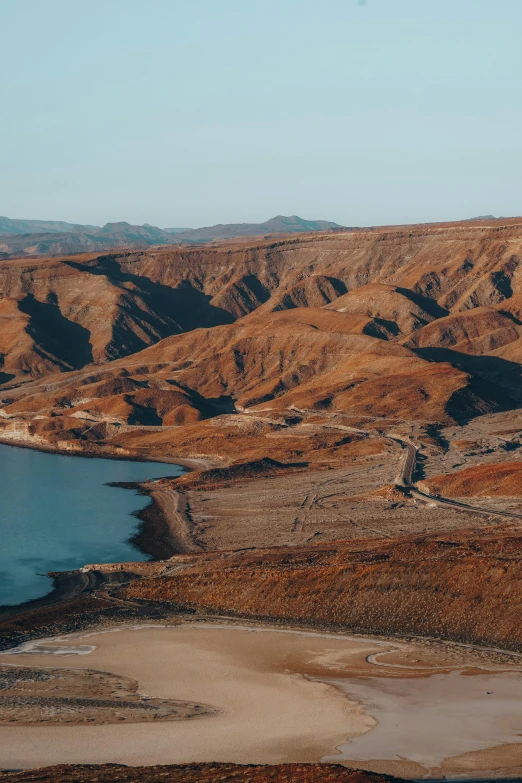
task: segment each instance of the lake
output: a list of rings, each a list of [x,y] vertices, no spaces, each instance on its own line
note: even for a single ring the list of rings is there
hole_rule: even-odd
[[[132,482],[182,474],[184,469],[176,465],[158,463],[65,456],[0,445],[0,604],[13,605],[46,595],[52,588],[52,581],[44,575],[49,571],[73,570],[89,563],[104,563],[148,560],[150,558],[128,542],[140,524],[133,514],[149,505],[149,498],[131,490],[107,486],[107,482]]]

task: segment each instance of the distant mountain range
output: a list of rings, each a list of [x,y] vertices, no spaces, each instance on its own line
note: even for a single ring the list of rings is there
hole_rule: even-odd
[[[102,251],[110,248],[145,247],[160,244],[166,244],[173,241],[173,235],[151,226],[133,226],[125,222],[109,223],[102,227],[75,226],[65,231],[38,230],[30,233],[0,235],[0,252],[4,258],[8,257],[28,255],[36,256],[45,255],[59,255],[86,252]],[[20,221],[27,225],[30,221]]]
[[[139,226],[124,222],[108,223],[102,227],[69,223],[61,221],[43,221],[0,217],[0,259],[24,255],[60,255],[73,253],[102,251],[110,248],[147,247],[154,245],[203,243],[240,237],[320,231],[343,228],[338,223],[318,220],[305,220],[297,216],[288,217],[279,215],[263,223],[221,224],[214,226],[195,229],[181,228],[161,228],[147,224]]]
[[[49,221],[18,219],[12,219],[0,216],[0,235],[12,235],[34,233],[42,234],[45,233],[63,233],[77,231],[96,230],[99,226],[73,224],[62,221]]]
[[[296,216],[285,216],[279,215],[262,223],[219,224],[209,227],[194,229],[177,234],[176,241],[199,242],[205,242],[222,239],[232,239],[237,237],[273,234],[299,233],[344,228],[337,223],[319,220],[306,220]]]

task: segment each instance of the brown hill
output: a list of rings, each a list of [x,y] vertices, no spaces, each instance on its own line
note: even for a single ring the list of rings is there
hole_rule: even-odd
[[[191,550],[208,546],[219,550],[177,556],[182,569],[162,578],[159,564],[140,564],[135,581],[116,591],[123,604],[99,592],[43,607],[3,622],[4,643],[34,632],[47,636],[104,618],[158,616],[182,610],[347,628],[367,633],[410,634],[520,650],[521,540],[516,530],[488,529],[485,516],[476,517],[476,530],[466,533],[454,528],[473,524],[473,509],[456,510],[423,501],[394,486],[403,461],[400,437],[417,441],[417,475],[445,472],[426,482],[438,494],[520,496],[519,463],[473,467],[454,474],[455,460],[477,460],[457,446],[477,443],[485,454],[507,445],[474,420],[463,429],[455,425],[495,411],[512,411],[522,403],[520,379],[522,367],[522,224],[520,220],[330,233],[200,247],[174,247],[38,260],[16,259],[0,262],[0,440],[50,449],[181,461],[207,469],[171,484],[148,489],[163,495],[149,514],[168,527],[173,539],[189,538]],[[306,526],[319,498],[325,526]],[[197,540],[197,532],[212,527],[217,508],[228,538],[215,527]],[[244,485],[256,475],[256,515]],[[230,496],[211,497],[231,481],[236,504],[231,513]],[[495,428],[512,431],[514,424],[507,415]],[[509,452],[520,446],[511,438]],[[419,535],[397,537],[408,530]],[[425,536],[435,529],[445,534]]]
[[[420,635],[522,651],[519,615],[522,585],[521,536],[500,533],[498,529],[478,538],[475,533],[453,532],[450,538],[439,536],[343,542],[264,550],[246,553],[184,555],[179,558],[186,568],[170,576],[136,581],[118,591],[119,598],[157,602],[169,602],[180,608],[337,627],[364,633]]]
[[[522,337],[522,327],[512,316],[495,309],[484,307],[478,307],[472,310],[454,314],[439,319],[421,328],[407,339],[404,344],[411,348],[450,348],[455,351],[475,355],[491,354]]]
[[[450,497],[490,497],[494,496],[505,497],[522,497],[522,461],[494,464],[478,465],[449,474],[437,475],[425,480],[424,484],[429,488],[430,492]]]
[[[0,262],[0,382],[5,382],[4,409],[6,416],[50,416],[56,420],[34,419],[29,425],[43,437],[78,438],[91,414],[98,423],[157,426],[185,425],[244,408],[344,411],[354,415],[440,422],[463,419],[515,406],[519,397],[521,329],[518,318],[521,283],[522,222],[501,221],[304,235],[287,239],[205,247],[184,247],[36,261],[16,260]],[[90,439],[101,430],[90,421]],[[45,387],[26,381],[45,377]]]
[[[311,235],[274,242],[261,242],[229,247],[181,248],[95,256],[79,256],[74,260],[9,261],[0,263],[0,290],[3,296],[18,299],[30,293],[42,303],[53,293],[64,317],[79,322],[87,309],[103,306],[107,328],[116,330],[114,322],[143,308],[143,303],[163,321],[168,314],[170,334],[176,330],[172,320],[183,330],[235,320],[266,303],[268,310],[300,306],[324,306],[349,290],[347,302],[337,304],[350,312],[393,321],[395,312],[403,335],[445,314],[449,310],[501,304],[508,309],[510,299],[517,300],[520,275],[516,253],[522,242],[522,227],[514,221],[498,226],[472,225],[343,233],[328,235]],[[114,351],[125,353],[124,335],[116,335]],[[91,323],[93,345],[99,343],[97,323]],[[148,343],[161,338],[153,330]],[[142,332],[147,332],[149,318],[146,314]],[[451,307],[438,301],[456,299]],[[75,307],[63,299],[71,299],[75,291]],[[463,296],[473,302],[459,302]]]
[[[438,318],[442,318],[448,313],[431,299],[424,297],[409,290],[389,285],[373,283],[354,289],[345,295],[338,298],[326,307],[343,313],[364,314],[377,320],[388,332],[390,337],[414,332]]]
[[[225,413],[239,413],[240,418],[254,408],[260,411],[299,409],[348,412],[354,415],[447,422],[509,407],[507,398],[496,389],[447,364],[435,365],[427,362],[404,347],[363,333],[371,319],[323,309],[301,308],[257,316],[253,314],[232,324],[170,337],[132,356],[105,365],[96,372],[82,372],[47,376],[44,388],[35,382],[8,393],[3,416],[38,416],[31,426],[39,434],[59,433],[62,441],[68,428],[76,434],[81,423],[95,417],[125,424],[164,425],[183,424]],[[173,442],[178,440],[178,433],[169,433]]]

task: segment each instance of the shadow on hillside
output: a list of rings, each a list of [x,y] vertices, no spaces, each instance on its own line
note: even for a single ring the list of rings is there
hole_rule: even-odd
[[[206,398],[195,390],[177,380],[169,379],[167,382],[171,385],[180,389],[190,396],[194,404],[206,418],[212,418],[219,415],[237,413],[235,400],[232,396],[224,395],[214,398]]]
[[[397,323],[393,321],[375,317],[362,329],[363,333],[376,338],[386,340],[394,337],[398,337],[401,332]]]
[[[446,362],[467,373],[497,386],[501,390],[508,393],[515,406],[522,403],[522,365],[494,356],[487,355],[479,356],[470,355],[444,348],[421,348],[413,350],[415,354],[428,361],[438,363]]]
[[[112,254],[96,258],[96,266],[69,260],[63,262],[77,270],[94,275],[103,275],[117,283],[132,283],[143,298],[155,313],[173,323],[171,334],[175,334],[179,331],[189,331],[201,327],[209,327],[231,323],[235,320],[228,311],[210,304],[211,297],[196,288],[188,281],[182,281],[178,287],[174,288],[155,282],[144,276],[124,271]]]
[[[449,311],[438,304],[435,300],[415,292],[410,289],[398,287],[397,292],[405,297],[436,319],[448,316],[449,315]]]
[[[33,294],[28,294],[18,302],[18,307],[21,312],[29,316],[30,320],[26,327],[26,331],[35,341],[35,351],[40,354],[43,358],[58,362],[63,370],[80,369],[93,361],[92,347],[90,343],[90,332],[82,326],[64,317],[61,311],[55,294],[49,293],[46,302],[41,302],[35,298]]]
[[[440,426],[436,424],[432,423],[426,426],[426,434],[435,441],[440,448],[445,452],[449,451],[450,445],[450,441],[442,435]]]
[[[205,398],[205,403],[209,408],[215,412],[215,415],[226,414],[232,414],[236,413],[235,400],[230,396],[224,395],[217,398]]]

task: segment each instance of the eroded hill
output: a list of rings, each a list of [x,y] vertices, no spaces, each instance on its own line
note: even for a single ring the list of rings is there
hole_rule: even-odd
[[[467,386],[460,372],[469,376],[477,412],[488,410],[499,389],[516,399],[519,395],[517,387],[522,329],[520,322],[522,224],[510,220],[502,225],[465,224],[435,227],[311,235],[285,240],[206,248],[177,248],[33,261],[11,259],[0,264],[1,317],[0,348],[2,381],[12,383],[129,356],[170,336],[237,322],[240,327],[177,342],[175,351],[193,363],[194,343],[219,356],[220,349],[246,360],[259,348],[259,330],[317,331],[315,350],[313,335],[292,349],[301,369],[289,365],[290,383],[284,376],[288,366],[283,358],[281,377],[271,384],[284,392],[318,374],[331,371],[327,364],[316,372],[314,354],[340,350],[324,333],[353,335],[345,352],[350,366],[355,362],[350,353],[362,357],[361,375],[375,375],[364,366],[364,356],[388,355],[392,364],[422,368],[421,373],[447,375],[448,389]],[[279,312],[305,308],[326,309],[324,316],[294,313],[281,322]],[[236,395],[236,383],[224,377],[221,386]],[[142,357],[144,363],[157,360],[163,348]],[[272,356],[286,348],[264,341]],[[339,380],[331,375],[324,385],[327,390]],[[263,364],[256,371],[265,385]],[[431,391],[420,390],[427,401]],[[465,403],[464,416],[473,413]]]

